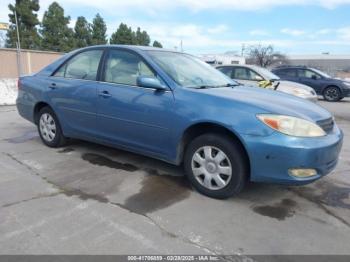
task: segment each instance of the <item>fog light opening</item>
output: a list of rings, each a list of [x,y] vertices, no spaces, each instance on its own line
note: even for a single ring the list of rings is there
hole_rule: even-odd
[[[289,169],[288,171],[290,175],[299,178],[305,178],[315,176],[317,175],[317,171],[314,169]]]

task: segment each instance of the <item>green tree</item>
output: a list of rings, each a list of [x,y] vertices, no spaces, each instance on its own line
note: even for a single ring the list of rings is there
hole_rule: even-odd
[[[75,47],[80,48],[88,46],[91,44],[92,37],[91,33],[92,34],[90,25],[85,18],[86,17],[80,16],[77,19],[74,29],[75,45]]]
[[[40,7],[38,0],[16,0],[15,5],[9,4],[8,7],[10,11],[9,17],[10,25],[9,29],[7,33],[7,37],[6,46],[10,48],[16,48],[17,37],[16,26],[16,22],[14,12],[17,12],[17,17],[21,48],[30,49],[36,49],[40,47],[40,37],[35,26],[39,25],[39,21],[37,15],[37,13]]]
[[[155,40],[153,43],[153,47],[163,48],[163,47],[161,43]]]
[[[91,44],[93,45],[97,45],[106,44],[107,42],[107,38],[106,34],[107,28],[104,20],[98,13],[93,20],[93,22],[91,26],[92,30],[92,35]]]
[[[68,27],[70,21],[70,17],[64,15],[64,10],[57,2],[53,2],[48,8],[48,10],[44,14],[42,22],[42,27],[41,31],[42,37],[42,48],[46,50],[50,50],[54,51],[65,52],[69,51],[73,49],[75,45],[74,40],[74,34],[73,30]]]
[[[130,27],[123,23],[122,22],[117,30],[117,31],[112,34],[110,40],[110,44],[115,44],[130,45],[135,44],[135,34]]]
[[[138,27],[136,32],[135,35],[135,44],[138,45],[145,46],[149,46],[150,42],[150,37],[146,31],[142,31],[142,33],[140,27]]]

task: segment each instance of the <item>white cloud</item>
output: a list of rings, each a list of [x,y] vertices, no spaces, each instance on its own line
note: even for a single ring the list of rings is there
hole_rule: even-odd
[[[331,33],[332,31],[332,29],[326,28],[318,30],[315,32],[315,35],[326,35]]]
[[[337,31],[338,37],[343,40],[350,41],[350,26],[348,27],[339,28]]]
[[[293,36],[301,36],[305,34],[306,33],[305,31],[296,29],[285,28],[281,30],[281,33]]]
[[[251,31],[248,33],[252,36],[266,36],[270,35],[268,31],[260,29],[256,29]]]
[[[221,34],[226,32],[230,29],[229,28],[227,25],[221,24],[220,25],[212,27],[207,29],[208,33],[213,34]]]

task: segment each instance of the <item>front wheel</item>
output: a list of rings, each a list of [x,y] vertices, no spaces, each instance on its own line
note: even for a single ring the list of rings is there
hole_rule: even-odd
[[[58,119],[52,109],[48,107],[45,107],[40,110],[38,117],[38,130],[40,137],[44,144],[50,147],[58,147],[62,146],[66,143],[66,139],[63,135],[61,127],[59,123]]]
[[[206,134],[198,137],[190,143],[185,152],[184,163],[186,174],[193,187],[203,194],[212,198],[223,199],[230,197],[241,192],[244,187],[248,174],[247,161],[244,153],[240,145],[232,140],[228,137],[214,134]]]
[[[323,95],[325,100],[331,102],[336,102],[342,99],[341,94],[341,93],[339,88],[335,86],[332,86],[328,87],[324,90]]]

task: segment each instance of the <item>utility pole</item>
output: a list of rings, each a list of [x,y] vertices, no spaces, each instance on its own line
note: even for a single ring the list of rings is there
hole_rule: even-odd
[[[17,37],[17,64],[18,76],[20,77],[22,75],[22,71],[21,56],[21,48],[20,41],[19,28],[18,24],[17,13],[15,9],[14,12],[16,25]]]
[[[181,38],[180,45],[180,50],[183,54],[183,42]]]
[[[241,49],[241,56],[243,57],[245,52],[245,48],[246,50],[245,45],[243,42]]]

